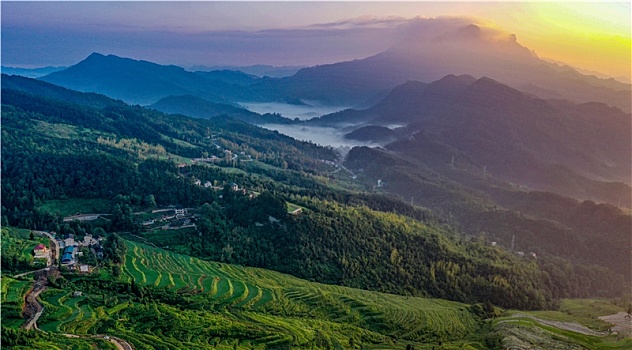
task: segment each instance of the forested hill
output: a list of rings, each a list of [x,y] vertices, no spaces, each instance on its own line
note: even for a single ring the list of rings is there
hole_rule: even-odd
[[[537,260],[518,256],[503,248],[490,246],[484,240],[468,241],[445,221],[427,210],[412,207],[396,199],[359,193],[355,184],[336,176],[333,150],[303,142],[228,118],[205,120],[165,114],[133,106],[115,104],[102,107],[75,104],[37,95],[37,91],[2,89],[2,165],[2,223],[33,229],[37,228],[81,234],[93,232],[97,225],[107,232],[131,232],[138,236],[144,234],[133,212],[169,205],[199,208],[194,230],[164,236],[160,243],[178,251],[208,259],[278,270],[311,280],[406,295],[431,296],[466,302],[491,302],[498,305],[526,309],[544,308],[554,305],[558,298],[589,295],[616,296],[624,287],[622,276],[600,266],[573,264],[561,258],[545,257]],[[107,202],[110,218],[96,223],[65,222],[43,204],[60,199],[97,199]],[[299,215],[288,215],[288,202],[303,209]],[[204,187],[196,184],[196,180],[211,181],[218,186]],[[563,265],[570,274],[558,273]]]

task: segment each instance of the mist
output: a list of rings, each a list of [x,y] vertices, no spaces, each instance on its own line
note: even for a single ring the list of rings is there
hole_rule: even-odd
[[[340,153],[342,157],[346,156],[350,149],[356,146],[367,146],[371,147],[382,146],[383,144],[346,139],[344,136],[348,131],[340,128],[297,125],[271,124],[258,125],[269,130],[275,130],[285,135],[289,136],[298,140],[310,142],[323,146],[330,146]]]
[[[277,113],[286,118],[292,119],[307,120],[324,115],[350,108],[349,106],[339,106],[325,105],[310,101],[308,103],[299,105],[295,104],[280,103],[274,102],[257,103],[251,102],[239,102],[240,105],[253,112],[261,114],[270,113]]]

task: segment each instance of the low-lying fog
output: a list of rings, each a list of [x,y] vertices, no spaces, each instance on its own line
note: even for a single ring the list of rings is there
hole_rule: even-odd
[[[323,127],[299,125],[266,124],[265,124],[260,126],[271,130],[275,130],[298,140],[309,141],[324,146],[328,145],[334,147],[368,145],[368,143],[354,140],[348,140],[343,137],[345,132],[339,129],[328,127]]]
[[[345,139],[344,135],[352,130],[345,128],[324,127],[305,125],[265,124],[259,126],[276,131],[301,141],[309,141],[322,146],[332,146],[344,157],[353,146],[371,146],[369,147],[381,146],[381,144]],[[304,105],[296,105],[281,103],[270,102],[266,103],[239,103],[243,106],[251,111],[259,113],[278,113],[287,118],[305,120],[310,119],[345,109],[349,107],[325,105],[311,102]]]
[[[277,113],[287,118],[293,119],[297,118],[301,120],[306,120],[346,109],[351,108],[346,106],[339,106],[325,105],[310,101],[305,101],[304,104],[299,105],[295,104],[279,103],[275,102],[253,103],[255,102],[239,102],[240,105],[249,110],[260,114],[271,113]]]

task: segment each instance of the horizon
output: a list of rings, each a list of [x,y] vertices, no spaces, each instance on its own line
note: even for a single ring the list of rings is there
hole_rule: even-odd
[[[629,82],[632,77],[630,70],[630,3],[485,3],[433,3],[423,2],[387,4],[379,2],[326,3],[298,2],[280,3],[258,2],[205,3],[191,2],[180,3],[110,2],[99,3],[81,2],[50,3],[44,2],[2,2],[2,65],[19,68],[71,66],[86,58],[92,52],[188,68],[195,66],[248,66],[252,65],[291,66],[312,66],[365,58],[390,49],[414,25],[422,24],[424,34],[440,35],[449,28],[447,22],[472,23],[502,36],[515,35],[519,44],[534,52],[543,60],[567,65],[583,73],[615,78]]]

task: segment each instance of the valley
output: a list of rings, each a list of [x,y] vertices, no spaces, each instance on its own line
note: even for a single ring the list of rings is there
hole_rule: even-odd
[[[586,60],[560,63],[571,55],[557,57],[516,24],[507,32],[494,22],[476,17],[484,12],[504,24],[506,8],[522,25],[543,24],[532,32],[563,37],[565,26],[548,27],[541,15],[561,4],[485,4],[427,3],[422,10],[417,3],[283,3],[248,4],[240,3],[11,3],[3,4],[3,59],[1,82],[1,156],[0,269],[1,346],[10,349],[101,349],[134,350],[224,349],[261,350],[287,349],[568,350],[631,349],[632,281],[632,146],[631,85],[620,69],[619,46],[605,35],[598,36],[613,52],[582,46]],[[577,4],[565,16],[608,14],[613,26],[579,30],[567,38],[629,26],[615,14],[630,4]],[[597,22],[573,16],[586,29]],[[598,68],[588,58],[599,60],[605,71],[589,75]],[[360,17],[341,19],[346,10]],[[22,55],[35,45],[39,54]],[[289,7],[299,11],[283,16]]]

